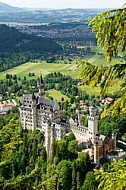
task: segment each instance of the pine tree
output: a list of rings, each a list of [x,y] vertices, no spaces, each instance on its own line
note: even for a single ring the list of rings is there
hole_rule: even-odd
[[[119,92],[116,93],[116,97],[120,95],[121,97],[116,99],[118,100],[110,107],[104,111],[103,116],[107,115],[110,110],[112,115],[118,115],[118,114],[122,115],[126,114],[126,77],[125,79],[126,73],[126,64],[125,62],[112,64],[111,61],[113,57],[117,57],[121,50],[123,56],[126,52],[125,50],[126,48],[126,27],[125,29],[126,21],[126,4],[124,4],[122,8],[116,10],[112,10],[105,12],[102,13],[93,18],[89,23],[89,25],[93,25],[93,30],[96,34],[97,40],[99,45],[103,46],[104,53],[107,60],[111,64],[104,66],[100,65],[100,66],[96,65],[96,66],[86,61],[80,61],[81,71],[80,70],[80,75],[83,79],[84,82],[87,83],[92,86],[100,85],[101,89],[101,96],[104,97],[108,94],[108,89],[119,81],[120,81],[120,87]],[[103,75],[104,79],[102,80]]]
[[[108,169],[104,171],[104,169],[96,170],[95,171],[96,180],[100,183],[98,187],[99,190],[113,190],[111,189],[120,190],[125,190],[126,188],[126,161],[119,159],[121,160],[114,160]]]

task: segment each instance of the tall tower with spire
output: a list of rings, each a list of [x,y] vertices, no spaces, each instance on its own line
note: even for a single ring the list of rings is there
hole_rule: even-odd
[[[39,89],[39,96],[44,96],[45,92],[44,91],[44,85],[42,75],[40,75],[39,79],[38,77],[37,85]]]
[[[90,106],[89,109],[88,124],[88,134],[89,132],[88,136],[89,134],[89,140],[90,138],[92,143],[94,144],[96,141],[97,140],[98,126],[97,127],[98,123],[97,125],[98,119],[98,115],[96,115],[97,108],[94,106]]]

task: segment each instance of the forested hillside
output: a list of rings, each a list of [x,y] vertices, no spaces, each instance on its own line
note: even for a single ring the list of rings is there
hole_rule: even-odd
[[[38,189],[51,190],[55,189],[59,190],[63,189],[67,190],[74,189],[80,189],[84,182],[87,171],[92,171],[93,167],[88,154],[82,152],[78,154],[79,149],[78,144],[75,137],[72,133],[67,137],[59,141],[53,141],[52,148],[52,154],[51,158],[47,161],[45,148],[44,145],[44,135],[38,131],[23,131],[20,126],[19,121],[19,116],[16,112],[18,111],[14,107],[13,113],[9,113],[5,116],[0,118],[0,142],[1,146],[0,151],[0,190],[15,190],[19,189],[26,190]]]
[[[0,117],[0,182],[0,190],[19,190],[17,189],[26,190],[67,190],[94,190],[98,189],[105,190],[111,190],[111,187],[117,187],[118,190],[123,190],[126,184],[125,180],[126,174],[126,161],[121,160],[112,162],[111,164],[104,164],[102,169],[98,170],[97,169],[93,170],[95,166],[91,161],[88,154],[81,151],[73,133],[71,133],[63,139],[58,141],[53,140],[52,147],[52,153],[51,157],[47,161],[46,153],[44,145],[44,135],[37,130],[33,131],[22,130],[22,127],[20,126],[18,110],[15,106],[10,113],[10,110],[4,117]]]
[[[26,34],[20,32],[14,28],[11,28],[5,25],[0,25],[0,51],[3,52],[24,52],[29,51],[42,53],[45,52],[55,52],[59,50],[61,50],[61,46],[60,46],[51,39],[47,38],[37,37],[39,36],[34,36]]]
[[[30,61],[31,59],[35,59],[39,58],[39,60],[42,56],[42,55],[46,53],[47,55],[49,54],[56,53],[62,50],[62,48],[59,44],[55,42],[51,39],[47,38],[43,38],[38,36],[34,36],[26,34],[20,32],[14,28],[11,28],[5,25],[0,25],[0,71],[2,71],[8,69],[26,62],[26,61]]]

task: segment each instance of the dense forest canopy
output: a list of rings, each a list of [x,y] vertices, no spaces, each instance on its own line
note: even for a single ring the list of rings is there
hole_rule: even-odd
[[[51,39],[47,38],[43,38],[38,36],[34,36],[26,34],[20,32],[16,29],[15,28],[11,28],[5,25],[0,25],[0,51],[3,52],[14,52],[12,53],[20,52],[24,52],[28,51],[41,53],[46,52],[52,52],[54,53],[62,49],[62,47]]]
[[[49,160],[47,160],[46,153],[44,145],[44,134],[37,130],[31,131],[23,130],[20,124],[18,111],[15,106],[12,110],[7,113],[4,117],[0,117],[0,179],[0,190],[15,190],[19,189],[26,190],[30,190],[34,189],[39,190],[63,190],[61,189],[70,190],[93,190],[97,189],[106,190],[116,187],[120,190],[123,190],[126,184],[125,182],[126,172],[125,173],[126,166],[126,162],[122,160],[103,165],[103,169],[97,170],[92,170],[95,166],[91,161],[88,154],[84,152],[82,152],[75,137],[73,133],[71,133],[63,139],[59,140],[53,140],[52,147],[52,154]]]
[[[1,24],[0,27],[0,72],[14,67],[20,65],[29,61],[33,59],[41,59],[44,55],[48,56],[49,55],[55,54],[61,51],[62,51],[62,47],[52,39],[45,37],[41,37],[33,35],[25,34],[12,27],[9,27],[3,24]]]
[[[53,190],[57,189],[61,190],[62,189],[69,190],[73,187],[79,190],[84,182],[85,176],[88,171],[92,171],[93,165],[90,160],[88,154],[81,152],[79,155],[78,152],[80,149],[73,133],[59,141],[53,141],[52,148],[52,155],[48,161],[46,155],[44,144],[44,135],[40,132],[36,130],[32,131],[23,130],[20,126],[19,119],[16,108],[11,111],[13,112],[8,112],[6,116],[0,118],[0,141],[1,145],[0,150],[0,189],[6,190],[11,189],[9,190],[26,189],[26,190],[33,189]]]

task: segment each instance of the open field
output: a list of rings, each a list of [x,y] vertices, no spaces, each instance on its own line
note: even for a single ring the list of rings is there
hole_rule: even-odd
[[[33,63],[29,62],[24,64],[17,67],[15,67],[13,68],[0,73],[0,79],[6,78],[5,77],[6,74],[10,74],[14,75],[15,74],[20,77],[23,78],[24,76],[28,76],[29,72],[34,73],[36,77],[40,76],[40,72],[41,72],[43,77],[48,74],[52,72],[61,72],[62,74],[69,75],[74,78],[76,78],[78,76],[79,72],[79,67],[78,69],[76,63],[71,64],[67,64],[61,63],[63,64],[50,63],[46,63],[44,60],[43,62]]]
[[[100,92],[100,88],[98,87],[92,87],[87,85],[86,85],[79,86],[79,89],[84,90],[87,94],[92,95],[98,95]]]
[[[23,78],[25,76],[27,77],[29,73],[30,72],[35,74],[35,77],[38,77],[40,75],[40,71],[42,73],[43,77],[48,74],[52,72],[61,72],[62,74],[69,75],[73,78],[78,78],[79,72],[79,68],[78,68],[76,63],[74,60],[71,64],[57,63],[47,63],[45,61],[41,62],[33,63],[29,62],[5,71],[4,72],[0,72],[0,79],[6,78],[5,77],[6,74],[10,74],[14,75],[15,74],[20,77]],[[100,55],[97,54],[93,55],[85,56],[83,60],[86,60],[90,62],[90,63],[97,64],[108,65],[107,61],[104,59],[103,55]],[[112,62],[113,63],[119,62],[118,59],[113,59]]]
[[[110,63],[107,62],[104,56],[105,55],[100,54],[96,54],[92,56],[93,55],[90,55],[88,57],[88,55],[83,58],[83,60],[88,61],[88,62],[93,64],[96,65],[101,65],[106,66],[104,65],[109,65]],[[122,63],[120,62],[122,61],[117,58],[113,58],[111,62],[111,64],[119,63]]]
[[[53,90],[48,90],[47,92],[49,96],[53,97],[54,100],[58,102],[62,100],[61,99],[63,96],[64,100],[69,100],[67,101],[71,100],[66,96],[64,95],[59,91],[52,89]]]
[[[86,85],[81,85],[83,86],[79,86],[79,89],[86,91],[87,94],[92,95],[99,95],[100,93],[100,87],[93,87]],[[118,86],[120,86],[120,82],[116,83],[116,84],[109,88],[109,92],[107,93],[113,94],[117,92],[118,92],[120,87]]]
[[[96,55],[94,55],[88,59],[89,64],[90,63],[94,63],[96,61],[98,61],[96,60],[100,58],[101,60],[102,55],[94,54]]]
[[[65,75],[68,75],[75,79],[79,77],[79,73],[80,69],[77,66],[76,61],[74,61],[70,64],[64,64],[64,62],[56,63],[47,63],[44,61],[40,62],[38,61],[37,63],[33,62],[29,62],[5,71],[4,72],[0,72],[0,79],[4,79],[6,75],[6,74],[10,74],[14,75],[15,73],[18,77],[22,78],[25,76],[29,79],[30,79],[32,78],[28,76],[29,73],[34,73],[36,77],[31,77],[33,78],[37,78],[40,76],[40,72],[41,72],[43,77],[50,73],[55,72],[59,72]],[[99,64],[106,65],[110,63],[107,63],[107,62],[102,54],[94,54],[96,55],[91,56],[93,55],[85,56],[84,59],[94,64]],[[80,86],[81,89],[86,91],[89,94],[99,94],[100,90],[100,88],[98,87],[92,87],[85,85],[84,86]],[[59,100],[58,96],[61,98],[61,97],[62,96],[57,94],[59,93],[55,91],[50,91],[50,94],[48,95],[52,96],[59,101]],[[114,86],[110,89],[110,93],[112,93],[115,91],[115,86]],[[118,59],[113,59],[112,62],[113,63],[119,62]],[[117,84],[116,87],[116,89],[119,89],[119,84]],[[55,97],[55,93],[56,95],[58,97]],[[96,50],[99,51],[99,50],[100,49]]]
[[[91,52],[97,53],[93,55],[88,55],[84,56],[83,60],[84,60],[96,65],[109,65],[109,64],[106,60],[104,54],[104,52],[101,46],[90,46],[91,50]],[[117,58],[112,58],[111,64],[120,63],[122,63],[120,62],[122,61]],[[86,48],[86,46],[81,46],[78,48]],[[119,55],[121,56],[120,52]]]

